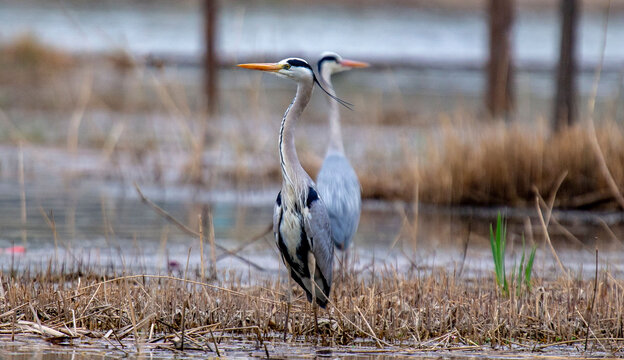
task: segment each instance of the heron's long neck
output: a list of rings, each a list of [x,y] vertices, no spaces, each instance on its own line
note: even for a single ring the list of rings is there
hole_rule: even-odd
[[[302,113],[309,101],[314,83],[310,82],[298,82],[297,91],[295,96],[285,113],[281,124],[279,138],[279,150],[282,173],[285,182],[290,184],[293,188],[303,184],[305,180],[309,177],[299,162],[295,145],[295,127]],[[305,189],[307,189],[307,182],[305,184]]]
[[[328,97],[329,105],[329,114],[330,135],[329,139],[328,152],[335,152],[344,153],[344,148],[342,139],[340,123],[339,106],[338,102]],[[327,87],[327,91],[335,97],[335,91],[331,82],[331,73],[328,71],[324,71],[322,75],[324,81]]]

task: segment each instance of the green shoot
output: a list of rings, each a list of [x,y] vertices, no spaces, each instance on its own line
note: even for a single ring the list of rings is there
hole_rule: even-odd
[[[498,286],[502,288],[503,292],[507,295],[508,291],[508,285],[505,272],[505,255],[506,233],[506,223],[499,211],[497,218],[496,228],[495,231],[490,223],[490,241],[494,264],[495,268],[496,280]]]
[[[510,294],[510,284],[515,284],[515,294],[520,295],[525,287],[529,292],[531,288],[531,277],[537,246],[533,245],[527,260],[525,249],[525,240],[523,235],[522,240],[522,252],[518,268],[514,265],[512,269],[510,281],[508,281],[506,276],[505,253],[507,230],[507,226],[505,218],[499,212],[497,216],[496,229],[490,223],[490,241],[495,271],[496,277],[496,283],[506,296]]]
[[[522,294],[523,286],[530,291],[531,287],[531,277],[535,254],[537,249],[536,245],[532,245],[532,250],[525,264],[525,239],[523,235],[522,240],[522,253],[520,263],[517,269],[512,275],[512,284],[515,279],[516,289],[516,294]]]
[[[528,261],[525,267],[525,272],[524,277],[525,285],[530,292],[531,286],[531,278],[532,270],[536,252],[537,246],[537,245],[533,244],[531,252]]]

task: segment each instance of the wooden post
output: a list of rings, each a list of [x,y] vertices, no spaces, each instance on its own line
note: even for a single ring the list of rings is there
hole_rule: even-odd
[[[204,90],[206,97],[206,102],[207,110],[210,115],[214,115],[218,109],[218,95],[217,91],[218,75],[218,63],[216,51],[216,26],[218,7],[217,0],[203,0],[204,26],[205,53],[204,58]]]
[[[511,34],[514,17],[513,14],[513,0],[489,0],[489,45],[488,84],[486,104],[488,111],[493,118],[499,118],[507,115],[509,111],[513,109],[513,70],[511,56]]]
[[[576,106],[575,102],[576,92],[576,84],[575,80],[576,66],[575,48],[576,46],[576,31],[578,19],[578,0],[561,0],[561,33],[560,56],[557,78],[557,85],[554,109],[553,127],[556,132],[560,131],[573,124],[576,120]]]

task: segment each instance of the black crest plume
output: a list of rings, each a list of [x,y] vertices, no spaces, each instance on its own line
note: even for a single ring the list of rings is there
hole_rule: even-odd
[[[330,97],[341,105],[345,107],[350,110],[353,110],[353,104],[350,103],[341,99],[334,95],[333,95],[326,90],[321,84],[318,80],[316,76],[313,73],[313,78],[315,83]]]
[[[350,110],[353,110],[353,104],[347,102],[328,92],[321,84],[318,80],[313,70],[310,65],[306,62],[302,60],[298,59],[290,59],[286,62],[293,66],[297,66],[307,68],[312,72],[314,82],[329,96],[334,100],[343,106]]]

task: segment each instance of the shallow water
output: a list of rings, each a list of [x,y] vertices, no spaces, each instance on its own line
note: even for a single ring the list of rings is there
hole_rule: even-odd
[[[0,182],[0,250],[0,270],[21,269],[45,269],[49,263],[62,264],[69,269],[79,265],[135,273],[161,273],[169,271],[182,271],[188,261],[191,269],[198,267],[201,261],[199,240],[181,231],[141,202],[133,186],[98,181],[60,182],[49,180],[45,185],[35,182],[25,186],[26,222],[22,227],[20,185],[10,181]],[[373,266],[426,271],[437,268],[463,272],[467,276],[484,276],[490,272],[489,224],[494,222],[497,212],[502,211],[510,216],[510,238],[507,250],[512,259],[520,257],[522,248],[522,233],[527,234],[527,241],[539,243],[535,271],[545,274],[556,266],[550,251],[540,234],[539,221],[533,209],[495,209],[449,208],[422,205],[417,208],[407,204],[365,201],[353,251],[357,257],[357,266],[363,268]],[[198,230],[198,215],[212,213],[216,243],[230,249],[234,249],[263,233],[272,222],[272,206],[277,189],[259,192],[253,191],[204,190],[193,187],[148,187],[143,190],[147,197],[192,229]],[[601,267],[608,267],[615,276],[624,269],[624,246],[617,236],[624,231],[624,214],[618,213],[559,212],[554,215],[578,241],[569,240],[557,227],[551,226],[550,232],[559,256],[572,270],[592,275],[594,267],[594,248],[599,249]],[[281,265],[271,235],[267,234],[240,251],[239,255],[263,268],[268,273],[278,271]],[[222,257],[217,264],[217,270],[257,271],[247,263],[233,257]],[[16,245],[25,247],[24,254],[11,252],[10,248]],[[204,243],[205,258],[209,260],[209,245]],[[56,240],[50,221],[53,217]],[[527,220],[533,230],[528,231]]]
[[[330,347],[276,343],[265,341],[266,348],[255,341],[245,340],[229,340],[219,345],[220,356],[228,358],[266,358],[267,351],[270,358],[290,358],[299,359],[322,358],[338,359],[343,358],[356,360],[363,359],[473,359],[477,358],[488,359],[592,359],[601,358],[605,359],[616,358],[613,354],[597,351],[582,353],[578,348],[571,346],[553,346],[546,352],[532,352],[525,349],[504,347],[495,349],[484,347],[473,349],[463,349],[459,347],[455,350],[422,349],[406,347],[393,347],[381,349],[370,346],[338,346]],[[136,345],[131,341],[122,341],[123,347],[118,343],[94,341],[75,341],[71,346],[55,346],[36,338],[22,339],[13,343],[6,342],[0,337],[0,354],[5,360],[38,359],[69,359],[73,360],[110,359],[194,359],[217,356],[214,352],[193,350],[175,351],[155,345],[143,346],[140,352],[136,352]]]
[[[267,351],[270,358],[292,358],[296,359],[327,358],[336,359],[341,358],[357,360],[362,359],[493,359],[533,359],[537,358],[560,359],[571,358],[582,359],[611,358],[609,353],[595,352],[585,355],[573,347],[558,346],[551,349],[548,353],[530,352],[525,350],[504,348],[492,349],[486,347],[470,350],[427,350],[407,347],[380,349],[364,346],[345,346],[325,347],[295,344],[289,345],[278,343],[266,342],[266,348],[254,341],[242,340],[226,341],[219,345],[220,356],[230,358],[266,358]],[[144,346],[138,353],[134,342],[128,341],[117,343],[101,341],[77,340],[70,346],[52,345],[40,339],[34,338],[23,338],[11,343],[0,336],[0,358],[7,360],[37,359],[42,360],[60,359],[77,360],[110,359],[185,359],[216,358],[216,354],[212,352],[194,350],[174,351],[155,345]]]

